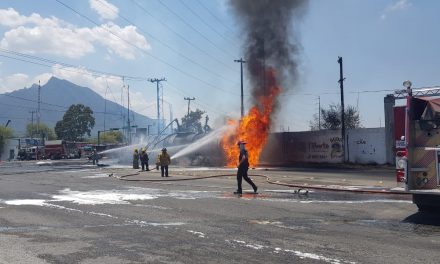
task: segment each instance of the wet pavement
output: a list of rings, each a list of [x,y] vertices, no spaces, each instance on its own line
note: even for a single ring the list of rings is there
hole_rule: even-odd
[[[245,193],[240,196],[232,194],[236,186],[234,170],[219,168],[170,168],[171,178],[161,178],[158,172],[138,172],[124,166],[112,167],[95,167],[83,162],[73,161],[54,164],[36,164],[32,162],[0,164],[0,263],[242,263],[246,262],[259,263],[437,263],[440,256],[440,215],[418,213],[409,195],[342,192],[313,189],[303,190],[267,183],[268,176],[273,182],[345,186],[363,188],[387,188],[395,185],[392,171],[380,170],[272,169],[257,169],[249,172],[260,176],[252,178],[259,187],[258,194],[253,194],[244,181]],[[218,177],[197,179],[210,176]]]

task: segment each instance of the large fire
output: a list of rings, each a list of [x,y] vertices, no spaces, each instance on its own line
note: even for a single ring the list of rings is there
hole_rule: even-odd
[[[239,150],[236,143],[240,140],[247,142],[246,148],[249,154],[249,160],[250,166],[254,166],[258,165],[260,155],[267,141],[271,123],[271,116],[277,96],[281,93],[281,88],[278,84],[275,77],[275,71],[272,67],[265,71],[264,94],[257,95],[256,104],[249,110],[248,114],[239,121],[235,120],[228,120],[229,129],[225,133],[221,141],[226,158],[227,166],[234,167],[238,164]]]

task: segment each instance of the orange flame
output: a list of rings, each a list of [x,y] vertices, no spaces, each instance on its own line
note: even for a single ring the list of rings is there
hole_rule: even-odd
[[[257,102],[241,120],[228,120],[229,129],[224,134],[221,141],[222,146],[228,167],[234,167],[238,164],[239,150],[236,143],[240,140],[247,142],[246,148],[249,154],[249,160],[250,166],[254,166],[258,165],[260,155],[267,141],[271,123],[271,116],[276,98],[280,94],[281,90],[276,81],[274,69],[271,68],[266,70],[265,74],[266,80],[265,95],[259,95],[257,98]]]

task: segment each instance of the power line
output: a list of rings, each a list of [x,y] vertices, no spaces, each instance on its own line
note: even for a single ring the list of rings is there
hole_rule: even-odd
[[[205,81],[194,75],[182,70],[179,68],[156,56],[150,53],[149,53],[128,41],[123,38],[110,30],[106,28],[102,27],[97,23],[88,17],[71,7],[63,2],[59,0],[54,0],[59,3],[68,9],[82,17],[93,24],[101,28],[116,37],[120,39],[129,45],[137,49],[141,52],[170,67],[178,72],[179,72],[189,77],[199,81],[215,89],[217,89],[223,91],[223,92],[233,94],[232,92],[223,89],[219,87],[215,86],[210,83]]]
[[[128,23],[138,28],[141,32],[160,43],[164,46],[178,55],[184,58],[189,61],[195,65],[196,65],[207,72],[219,78],[233,83],[233,81],[223,77],[223,76],[213,71],[189,57],[175,49],[159,38],[147,32],[133,22],[131,21],[120,13],[118,13],[119,17],[120,17]],[[108,8],[110,11],[115,12],[114,10]],[[102,4],[101,0],[97,0],[101,3]],[[104,5],[102,6],[106,7],[108,6]]]
[[[24,62],[33,64],[42,66],[49,67],[49,68],[53,66],[45,64],[44,64],[36,62],[34,62],[27,60],[22,59],[9,56],[0,54],[0,57],[3,57],[16,60]]]
[[[163,0],[158,0],[159,3],[163,6],[171,13],[175,16],[181,21],[189,27],[196,32],[203,38],[219,50],[227,54],[233,58],[235,56],[233,55],[219,46],[214,42],[212,41],[202,33],[193,26],[179,15],[179,14],[174,11],[165,4],[161,1]]]
[[[81,67],[77,65],[68,64],[63,62],[48,59],[19,52],[6,49],[0,47],[0,52],[1,52],[29,59],[45,62],[52,64],[52,65],[37,63],[28,60],[13,58],[15,57],[11,57],[4,55],[0,55],[8,58],[15,59],[26,62],[28,62],[43,66],[50,67],[57,64],[61,66],[67,71],[66,67],[79,69],[77,70],[71,70],[73,71],[90,75],[95,76],[106,76],[109,78],[115,77],[122,78],[123,76],[130,80],[135,81],[144,81],[147,79],[143,77],[130,76],[101,71],[85,67]],[[82,71],[78,70],[81,69],[87,71],[87,72]]]
[[[15,96],[8,94],[0,94],[0,96],[5,96],[18,99],[36,103],[38,101],[30,99],[21,97]],[[55,104],[41,102],[41,104],[43,104],[59,107],[63,108],[67,108],[67,107]]]
[[[13,98],[36,103],[39,101],[35,100],[29,99],[11,95],[7,94],[0,94],[0,96],[5,96]],[[70,108],[69,107],[48,103],[41,101],[41,104],[43,104],[58,107],[66,109]],[[62,110],[50,109],[42,108],[40,109],[45,111],[60,112],[65,112],[68,110]],[[13,105],[5,104],[1,104],[4,105],[8,105],[14,107],[21,107],[24,109],[34,109],[34,108],[22,106]],[[98,111],[92,111],[95,113],[102,114],[106,112]],[[108,115],[118,115],[120,114],[115,114],[107,112]]]
[[[383,89],[379,90],[369,90],[353,91],[343,92],[346,93],[352,94],[373,93],[392,92],[396,91],[396,89]],[[313,96],[317,96],[325,94],[329,95],[333,94],[338,95],[341,93],[339,92],[325,92],[317,94],[311,93],[296,93],[292,91],[291,92],[285,93],[282,94],[285,95],[296,95]],[[421,87],[413,88],[414,89],[427,89],[440,88],[440,85],[434,85],[432,86]],[[251,95],[247,95],[245,96],[249,96]]]
[[[211,106],[207,104],[203,104],[198,102],[194,102],[194,104],[199,105],[199,106],[209,110],[215,113],[222,115],[227,115],[229,114],[225,112],[212,107]],[[168,83],[168,87],[175,90],[178,93],[183,96],[186,96],[186,92],[180,89],[173,85],[173,83],[169,82]]]
[[[203,19],[202,18],[201,16],[190,7],[182,0],[179,0],[182,5],[187,9],[195,16],[199,18],[199,20],[214,32],[222,38],[227,41],[231,41],[232,40],[226,37],[216,29],[213,27]],[[239,46],[235,44],[235,42],[231,42],[234,43],[234,47],[240,48]]]
[[[160,19],[157,18],[150,12],[136,1],[132,0],[133,3],[137,6],[145,13],[154,19],[176,35],[181,39],[191,46],[208,56],[212,59],[218,62],[231,71],[235,71],[231,66],[225,63],[219,59],[215,57],[195,44],[189,40],[184,36],[174,29],[166,24]]]
[[[65,71],[73,72],[78,73],[82,75],[88,75],[96,77],[100,76],[101,77],[112,78],[108,75],[106,75],[94,74],[89,72],[85,72],[78,69],[79,70],[71,69],[73,68],[59,67]],[[36,62],[31,61],[13,57],[5,55],[0,54],[0,57],[4,57],[15,60],[20,61],[27,63],[33,64],[50,68],[53,66]],[[136,79],[136,81],[140,81],[140,79]],[[146,80],[146,78],[143,79]],[[133,80],[135,79],[130,79]],[[115,74],[114,76],[116,76]]]
[[[5,118],[14,120],[15,119],[28,119],[28,117],[21,117],[7,116],[0,116],[0,118]]]
[[[313,93],[297,93],[292,91],[292,92],[283,93],[283,95],[297,95],[310,96],[329,95],[338,95],[341,93],[339,92],[325,92],[317,94]],[[354,91],[344,92],[347,93],[351,94],[364,93],[375,93],[386,92],[390,92],[390,91],[394,92],[395,90],[388,89],[384,89],[382,90],[368,90],[358,91]],[[250,95],[245,95],[248,96]]]
[[[233,29],[228,26],[225,24],[224,24],[222,20],[215,15],[211,10],[204,5],[202,1],[198,0],[196,0],[199,4],[201,6],[213,17],[223,26],[227,29],[231,31],[233,31]]]

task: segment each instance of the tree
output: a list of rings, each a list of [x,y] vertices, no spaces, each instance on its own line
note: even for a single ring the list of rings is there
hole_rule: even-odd
[[[46,125],[47,124],[40,123],[39,126],[36,124],[29,123],[26,127],[26,136],[28,137],[37,136],[41,136],[36,134],[38,130],[41,133],[43,133],[46,139],[47,138],[49,140],[55,140],[56,138],[56,136],[54,130]]]
[[[202,125],[200,120],[205,112],[201,110],[197,109],[195,111],[191,111],[181,119],[182,121],[182,128],[190,132],[201,133],[203,133]]]
[[[3,151],[6,139],[11,137],[13,136],[13,132],[12,129],[4,126],[0,126],[0,156]]]
[[[95,124],[95,119],[93,116],[93,112],[90,108],[80,104],[75,105],[71,105],[64,115],[62,120],[57,122],[55,128],[55,132],[58,138],[64,140],[73,141],[77,141],[83,139],[83,137],[86,133],[90,137],[91,130]]]
[[[321,109],[321,124],[319,128],[319,118],[315,113],[314,118],[310,123],[311,130],[328,129],[334,130],[337,129],[341,129],[342,124],[341,119],[341,105],[331,104],[328,109]],[[355,107],[351,106],[347,106],[344,110],[345,114],[345,125],[346,129],[352,129],[361,127],[360,117],[358,111]]]
[[[105,132],[100,134],[100,142],[103,143],[122,143],[123,141],[123,135],[121,131],[108,131],[110,132]]]

